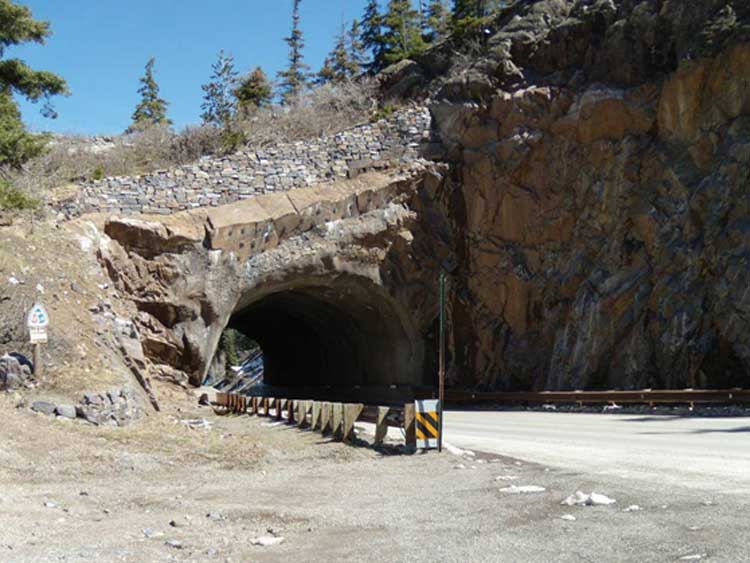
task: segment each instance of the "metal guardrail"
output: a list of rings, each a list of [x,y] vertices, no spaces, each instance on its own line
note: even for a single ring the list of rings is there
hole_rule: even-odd
[[[453,390],[446,390],[446,403],[477,402],[523,403],[564,403],[587,404],[605,403],[640,404],[717,404],[735,404],[750,403],[750,390],[740,389],[718,390],[698,390],[694,389],[674,390],[656,390],[647,389],[638,391],[555,391],[533,392],[472,392]]]
[[[366,406],[360,403],[343,403],[256,396],[217,392],[212,400],[206,394],[201,399],[201,403],[207,403],[227,413],[243,414],[274,418],[279,421],[286,420],[287,423],[319,431],[324,435],[330,434],[334,440],[350,442],[354,439],[354,423],[358,421],[376,424],[374,445],[381,445],[384,441],[389,427],[403,428],[406,446],[416,447],[415,407],[413,403],[404,404],[403,407],[381,406]]]

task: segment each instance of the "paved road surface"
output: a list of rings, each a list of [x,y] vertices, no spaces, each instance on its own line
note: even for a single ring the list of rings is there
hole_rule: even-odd
[[[451,444],[464,448],[501,454],[547,465],[590,473],[678,485],[699,490],[750,495],[750,418],[688,418],[653,416],[579,414],[565,413],[453,411],[445,413],[445,440]]]

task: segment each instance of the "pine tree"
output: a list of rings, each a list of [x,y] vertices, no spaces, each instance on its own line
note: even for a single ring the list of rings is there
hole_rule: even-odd
[[[349,56],[349,49],[347,43],[347,32],[344,24],[342,24],[341,32],[336,36],[336,42],[333,49],[325,59],[323,66],[317,75],[316,82],[320,84],[331,82],[336,83],[344,81],[353,76],[352,65]]]
[[[509,0],[454,0],[454,4],[451,25],[454,31],[461,33],[477,28],[486,17],[506,6],[510,4]]]
[[[39,154],[43,150],[47,137],[28,133],[23,123],[14,95],[19,95],[33,102],[43,100],[42,115],[53,118],[57,116],[49,101],[52,96],[68,94],[67,84],[62,78],[50,72],[33,70],[20,59],[4,59],[6,48],[32,42],[42,44],[51,33],[49,23],[33,19],[31,11],[27,7],[18,5],[9,0],[0,0],[0,165],[18,168],[29,159]]]
[[[153,126],[169,126],[173,123],[167,116],[167,110],[168,102],[159,97],[159,87],[154,77],[155,58],[150,58],[145,67],[145,75],[140,79],[141,85],[138,92],[141,96],[141,100],[138,104],[132,116],[132,123],[125,133],[131,133],[143,130]]]
[[[7,167],[18,169],[28,160],[37,156],[43,152],[49,137],[45,135],[32,134],[27,131],[22,121],[20,110],[9,89],[0,92],[0,168]]]
[[[282,100],[282,104],[288,104],[298,96],[306,87],[308,83],[308,76],[309,66],[303,62],[303,57],[304,41],[302,32],[300,28],[300,18],[299,9],[301,0],[293,0],[292,23],[292,28],[290,36],[283,39],[289,47],[289,64],[286,70],[280,71],[278,74],[280,81],[280,93]]]
[[[448,35],[450,27],[450,10],[446,5],[445,0],[432,0],[427,8],[427,34],[430,42],[434,42],[439,41]]]
[[[348,46],[350,72],[353,77],[361,73],[366,61],[365,48],[361,40],[361,27],[359,21],[355,18],[352,22],[347,38]]]
[[[361,30],[359,38],[362,46],[365,50],[370,52],[371,58],[369,62],[364,65],[369,71],[375,74],[387,66],[385,58],[385,38],[383,34],[383,17],[379,10],[378,0],[369,0],[362,17]]]
[[[384,56],[386,64],[393,64],[420,53],[426,48],[426,44],[423,40],[419,23],[419,15],[412,5],[410,0],[390,0],[387,11],[383,18],[385,51]]]
[[[202,86],[204,94],[201,108],[204,112],[200,115],[204,124],[209,124],[223,128],[228,127],[235,117],[237,110],[233,93],[238,75],[235,69],[232,55],[226,55],[222,49],[218,54],[218,59],[212,66],[213,72],[209,83]]]
[[[239,80],[238,85],[233,92],[233,94],[237,101],[238,110],[240,114],[246,117],[259,108],[268,105],[271,101],[273,96],[272,87],[265,73],[260,67],[256,67],[255,70]]]

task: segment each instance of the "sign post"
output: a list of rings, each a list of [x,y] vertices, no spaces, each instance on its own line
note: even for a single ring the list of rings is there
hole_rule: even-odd
[[[440,337],[439,348],[439,390],[438,413],[438,452],[442,452],[443,432],[443,410],[445,391],[445,326],[446,316],[445,312],[446,308],[446,276],[444,272],[441,272],[440,279]]]
[[[27,318],[27,325],[29,332],[30,342],[33,346],[33,354],[34,372],[37,376],[41,375],[43,369],[41,359],[41,344],[47,343],[48,339],[47,329],[49,325],[49,318],[45,308],[41,303],[36,303],[29,312]]]

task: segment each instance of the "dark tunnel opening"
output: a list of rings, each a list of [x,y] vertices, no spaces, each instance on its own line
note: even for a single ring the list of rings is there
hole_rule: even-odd
[[[424,352],[422,343],[402,310],[378,290],[340,281],[332,285],[296,287],[267,294],[238,306],[228,325],[258,343],[263,354],[265,384],[275,386],[366,386],[421,385],[423,377],[422,365]]]

